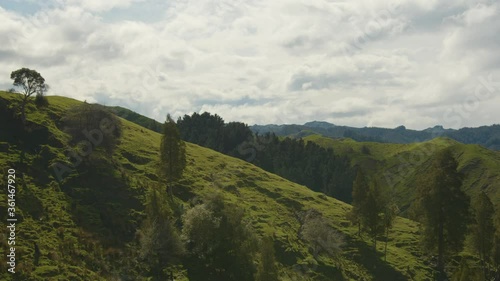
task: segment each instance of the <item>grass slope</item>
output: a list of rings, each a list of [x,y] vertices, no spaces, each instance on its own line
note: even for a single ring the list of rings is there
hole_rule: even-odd
[[[63,97],[48,97],[51,107],[38,110],[32,105],[27,107],[28,135],[31,143],[20,143],[14,132],[19,132],[7,124],[0,126],[0,162],[2,169],[1,185],[6,186],[6,169],[16,168],[18,177],[17,210],[18,217],[16,253],[17,261],[17,280],[141,280],[134,268],[141,267],[134,258],[137,253],[135,231],[144,217],[143,207],[145,183],[155,183],[160,138],[159,134],[123,119],[123,137],[112,158],[98,160],[92,174],[83,174],[77,169],[61,183],[55,180],[50,167],[57,161],[65,161],[69,137],[58,127],[60,119],[70,107],[81,102]],[[411,280],[430,280],[431,270],[424,262],[418,249],[418,228],[416,223],[404,218],[398,218],[389,239],[387,262],[383,262],[382,251],[383,243],[378,243],[378,253],[373,252],[371,242],[356,237],[357,229],[349,224],[346,218],[351,206],[264,171],[248,163],[193,144],[187,144],[188,166],[183,180],[173,191],[188,209],[188,201],[207,193],[220,192],[229,200],[246,209],[246,217],[260,236],[273,234],[282,280]],[[296,213],[312,208],[319,210],[334,228],[345,234],[347,243],[343,253],[337,260],[327,256],[314,257],[298,235],[300,225]],[[9,118],[9,111],[20,97],[0,91],[0,112],[3,118]],[[0,280],[9,280],[13,277],[6,272],[6,256],[0,258]],[[41,254],[39,265],[34,265],[34,243],[38,244]],[[6,214],[6,193],[1,193],[0,212]],[[7,250],[5,231],[0,234],[1,249]],[[183,271],[178,271],[176,280],[186,280]],[[5,230],[5,219],[1,219],[0,227]]]
[[[362,167],[391,189],[402,209],[406,209],[412,200],[416,186],[416,179],[425,174],[429,166],[431,158],[434,152],[447,147],[451,147],[459,163],[459,169],[464,175],[464,187],[471,197],[475,197],[481,190],[486,191],[495,205],[500,206],[500,152],[487,149],[479,145],[463,144],[448,138],[437,138],[426,142],[409,144],[396,144],[365,142],[357,142],[350,139],[333,139],[316,135],[304,138],[309,141],[313,141],[325,147],[332,148],[337,154],[349,157],[353,166],[358,165]]]

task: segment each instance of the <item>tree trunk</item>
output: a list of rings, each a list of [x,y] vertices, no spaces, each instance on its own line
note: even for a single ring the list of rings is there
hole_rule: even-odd
[[[387,259],[387,249],[388,239],[389,231],[389,227],[386,227],[386,237],[385,242],[384,257],[384,261],[388,260]]]
[[[168,183],[167,182],[166,187],[167,185],[166,190],[171,199],[173,200],[173,185],[171,182],[170,184]]]
[[[27,102],[27,98],[23,99],[21,106],[21,120],[24,127],[26,120],[26,118],[25,107]]]
[[[440,214],[441,216],[439,220],[438,233],[438,250],[437,265],[438,277],[438,281],[442,281],[445,280],[444,267],[444,246],[445,248],[444,241],[444,226],[442,214]]]

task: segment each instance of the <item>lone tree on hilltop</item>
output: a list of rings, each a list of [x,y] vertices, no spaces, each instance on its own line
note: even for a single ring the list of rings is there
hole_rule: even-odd
[[[170,195],[173,196],[172,189],[172,184],[181,178],[186,165],[186,153],[185,144],[180,137],[180,133],[174,120],[168,115],[166,121],[163,126],[163,133],[161,141],[160,154],[160,174],[166,181]]]
[[[25,111],[25,107],[28,102],[33,95],[36,94],[37,98],[42,99],[44,94],[48,91],[48,85],[46,84],[44,79],[38,71],[26,68],[22,68],[12,72],[10,77],[13,81],[14,79],[13,86],[22,88],[21,94],[23,95],[21,106],[21,118],[24,125],[26,117]]]

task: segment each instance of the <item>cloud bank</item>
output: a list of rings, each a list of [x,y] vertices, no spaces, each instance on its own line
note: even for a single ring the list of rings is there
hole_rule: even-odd
[[[409,128],[421,129],[439,124],[454,128],[500,123],[497,107],[500,102],[500,4],[496,1],[442,1],[420,0],[403,1],[361,0],[354,1],[306,0],[249,1],[235,0],[175,0],[171,1],[147,0],[107,1],[53,0],[41,5],[34,1],[5,0],[0,5],[0,38],[4,41],[0,45],[0,87],[10,89],[10,72],[21,67],[37,69],[51,86],[51,93],[104,104],[124,106],[161,121],[169,113],[175,116],[203,111],[220,114],[226,121],[242,121],[249,124],[288,123],[303,123],[313,120],[323,120],[342,125],[394,127],[403,124]]]

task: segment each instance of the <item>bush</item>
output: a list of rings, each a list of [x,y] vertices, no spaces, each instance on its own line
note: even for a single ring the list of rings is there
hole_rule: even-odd
[[[370,149],[365,145],[364,145],[361,147],[361,151],[363,154],[370,155],[371,153]]]
[[[254,280],[255,267],[253,263],[258,243],[252,230],[243,219],[244,210],[237,206],[226,202],[221,194],[212,194],[204,198],[205,202],[190,209],[183,216],[183,224],[182,237],[185,242],[188,253],[187,265],[189,280],[217,281],[228,280],[249,281]]]
[[[120,120],[104,106],[93,104],[84,103],[84,104],[73,107],[68,110],[66,114],[61,120],[63,126],[63,130],[68,133],[71,137],[70,143],[74,145],[78,143],[82,150],[87,151],[91,148],[95,150],[98,147],[102,147],[107,153],[112,154],[122,134],[122,126]]]
[[[34,101],[37,108],[46,107],[49,105],[48,99],[43,95],[36,95],[36,96]]]
[[[345,243],[343,235],[341,233],[329,226],[328,222],[318,210],[311,209],[302,214],[301,219],[301,224],[300,235],[303,240],[308,243],[313,255],[316,256],[323,253],[331,257],[334,257],[340,254]]]

